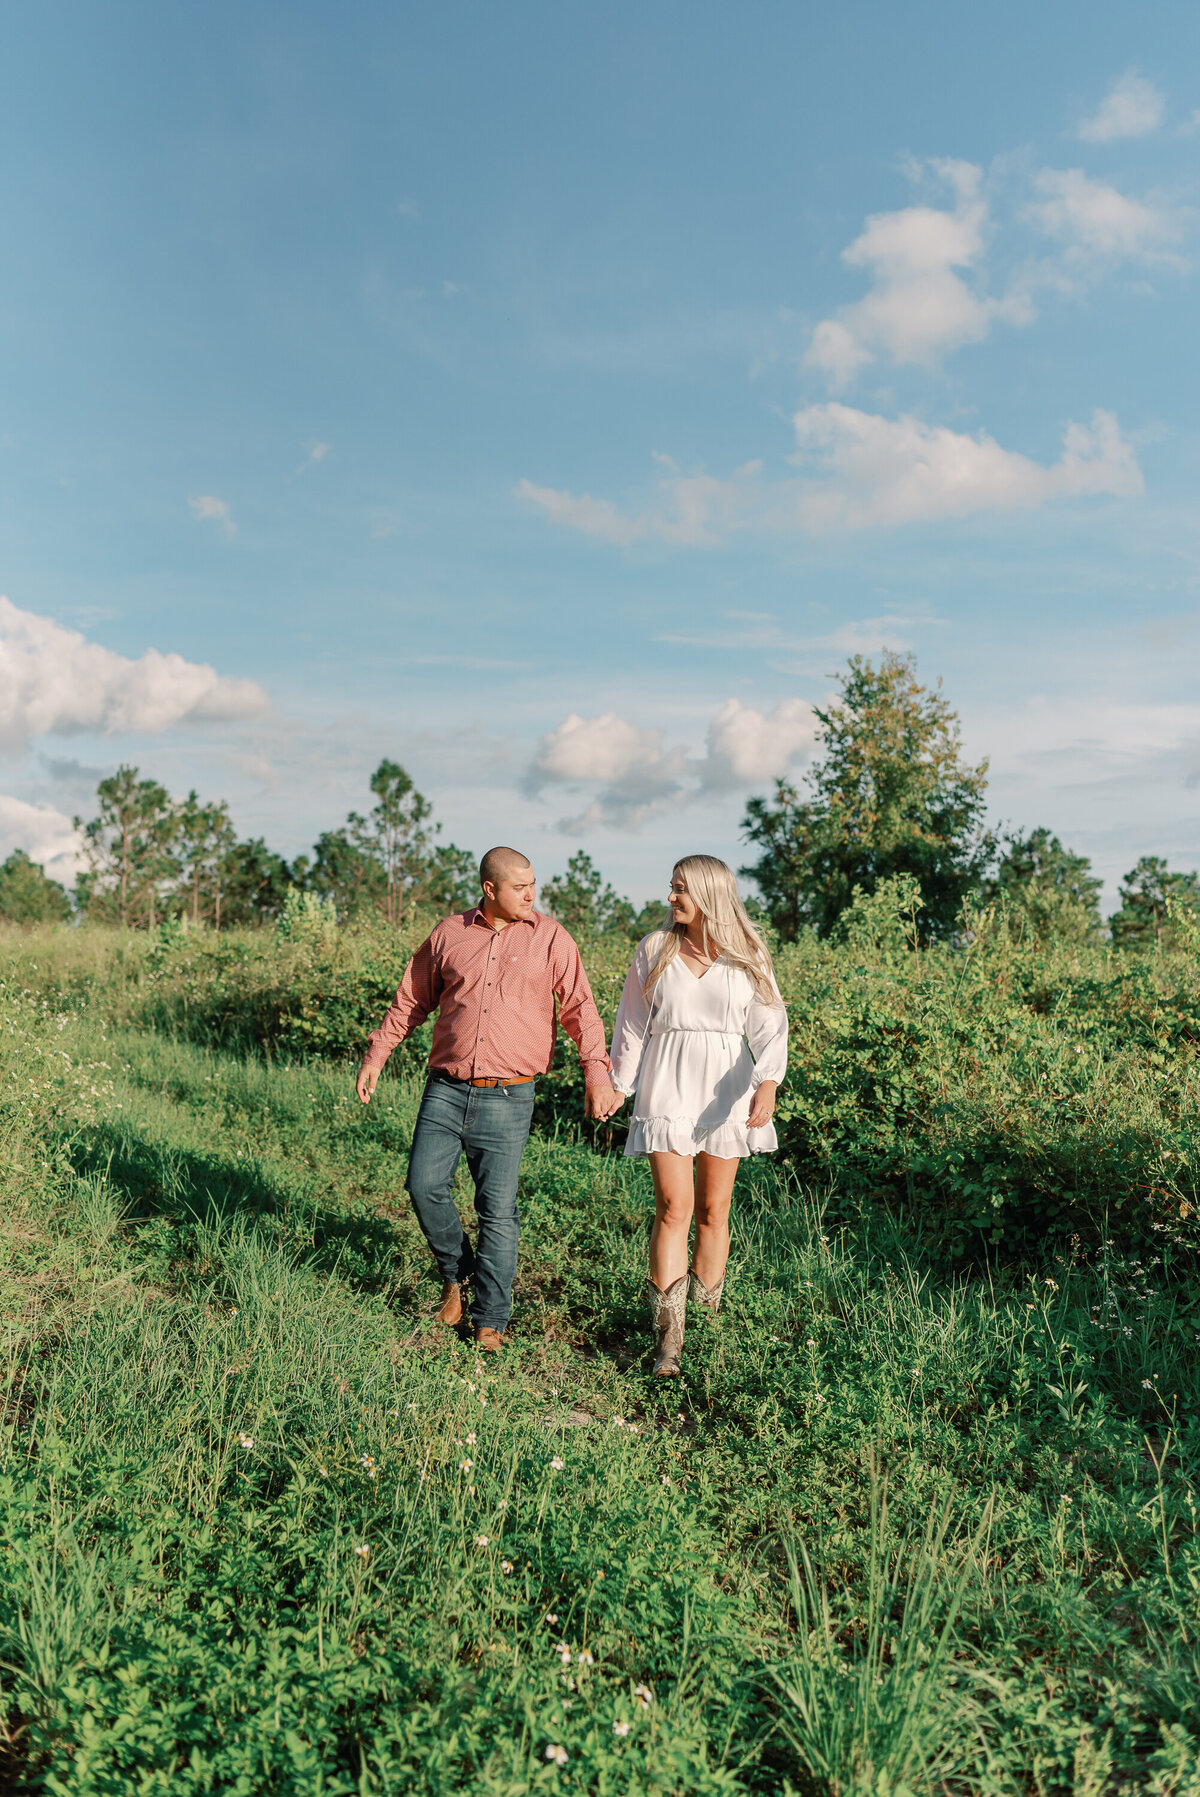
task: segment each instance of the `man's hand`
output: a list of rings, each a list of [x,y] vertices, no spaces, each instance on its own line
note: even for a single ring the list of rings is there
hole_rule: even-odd
[[[609,1084],[598,1084],[587,1088],[585,1096],[585,1113],[589,1119],[601,1122],[609,1120],[621,1107],[624,1101],[624,1095],[618,1092]]]
[[[750,1109],[747,1127],[752,1128],[760,1128],[769,1123],[774,1113],[777,1087],[776,1082],[763,1081],[755,1091]]]
[[[356,1090],[359,1098],[364,1105],[368,1104],[375,1092],[379,1076],[378,1070],[364,1067],[359,1070],[356,1083]]]

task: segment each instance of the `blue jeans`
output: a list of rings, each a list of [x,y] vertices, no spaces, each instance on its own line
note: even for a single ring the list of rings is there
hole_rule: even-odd
[[[518,1172],[533,1113],[536,1081],[509,1087],[477,1088],[431,1072],[425,1088],[412,1141],[406,1184],[419,1222],[445,1281],[462,1282],[475,1275],[475,1298],[471,1317],[475,1328],[505,1329],[511,1309],[511,1292],[518,1258],[519,1220],[517,1205]],[[452,1197],[454,1174],[464,1152],[474,1182],[476,1211],[479,1219],[478,1242],[473,1252]]]

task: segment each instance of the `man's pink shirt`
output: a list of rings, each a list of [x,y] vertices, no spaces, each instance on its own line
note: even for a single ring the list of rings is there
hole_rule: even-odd
[[[546,1072],[553,1054],[557,1019],[578,1046],[587,1086],[608,1084],[610,1067],[603,1028],[575,941],[558,922],[538,912],[497,932],[478,908],[444,919],[411,958],[397,994],[380,1027],[369,1036],[362,1068],[380,1071],[392,1051],[437,1010],[429,1066],[456,1079],[494,1078],[517,1079]]]

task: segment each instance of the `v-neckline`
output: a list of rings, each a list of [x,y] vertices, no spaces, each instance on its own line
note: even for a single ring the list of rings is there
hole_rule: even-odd
[[[722,957],[719,955],[713,958],[705,968],[703,973],[698,974],[694,973],[681,954],[677,958],[681,966],[697,984],[701,983],[707,975]]]

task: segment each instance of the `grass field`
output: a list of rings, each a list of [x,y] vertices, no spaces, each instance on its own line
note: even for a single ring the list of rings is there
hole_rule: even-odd
[[[645,1170],[550,1122],[528,1147],[522,1178],[523,1243],[510,1352],[493,1364],[429,1320],[437,1289],[401,1187],[420,1078],[409,1062],[365,1114],[338,1059],[282,1062],[198,1042],[160,1013],[155,1028],[112,981],[87,1000],[94,947],[74,939],[9,944],[3,1017],[4,1436],[0,1620],[5,1739],[0,1788],[62,1793],[625,1793],[1200,1793],[1200,1537],[1196,1493],[1200,1318],[1191,1266],[1170,1248],[1056,1249],[1041,1260],[950,1271],[881,1207],[835,1212],[780,1164],[753,1164],[739,1184],[727,1301],[717,1322],[690,1324],[683,1381],[651,1382],[641,1287],[651,1195]]]

